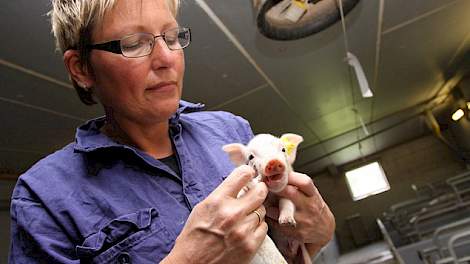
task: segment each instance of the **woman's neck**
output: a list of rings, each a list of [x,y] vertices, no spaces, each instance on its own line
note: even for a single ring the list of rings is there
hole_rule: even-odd
[[[118,118],[107,109],[106,114],[106,122],[100,131],[119,143],[133,146],[140,149],[157,159],[167,157],[173,154],[173,150],[171,140],[169,134],[169,125],[168,121],[150,124],[133,122],[124,118]]]

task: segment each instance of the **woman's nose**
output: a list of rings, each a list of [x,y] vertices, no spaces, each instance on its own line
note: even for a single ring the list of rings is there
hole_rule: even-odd
[[[165,42],[162,38],[157,38],[153,47],[152,46],[153,50],[151,54],[152,62],[153,67],[159,68],[163,67],[167,67],[171,66],[173,62],[176,58],[176,56],[174,56],[175,51],[170,50]]]

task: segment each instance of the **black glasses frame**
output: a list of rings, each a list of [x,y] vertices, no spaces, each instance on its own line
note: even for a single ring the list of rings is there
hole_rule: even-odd
[[[126,57],[128,57],[123,54],[121,47],[121,41],[123,38],[119,39],[121,40],[114,40],[102,43],[86,45],[87,49],[91,50],[93,49],[106,51],[111,52],[117,54],[121,54]],[[176,29],[177,28],[173,28],[171,29],[166,31],[159,35],[154,35],[150,33],[145,33],[153,36],[155,42],[158,37],[162,37],[169,50],[180,50],[178,49],[174,49],[170,48],[166,40],[165,35],[166,32],[169,31]],[[184,47],[180,48],[183,49],[190,45],[189,44],[191,41],[191,33],[190,28],[182,27],[178,27],[179,30],[184,32],[186,29],[189,36],[188,45]],[[146,55],[140,56],[138,57],[142,57],[150,55],[153,51],[153,48],[150,53]],[[125,38],[134,35],[134,34],[124,37]]]

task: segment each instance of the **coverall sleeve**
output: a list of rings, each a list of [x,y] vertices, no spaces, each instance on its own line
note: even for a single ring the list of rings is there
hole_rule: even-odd
[[[80,260],[76,257],[74,245],[61,227],[49,212],[40,202],[28,197],[13,197],[11,204],[11,241],[9,259],[10,264],[19,263],[17,264],[32,263],[62,263],[67,264],[80,263]]]

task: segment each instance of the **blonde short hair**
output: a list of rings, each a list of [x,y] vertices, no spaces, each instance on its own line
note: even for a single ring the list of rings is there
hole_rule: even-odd
[[[56,43],[56,49],[62,53],[69,49],[78,49],[81,62],[84,67],[89,67],[89,51],[85,46],[90,44],[92,32],[95,27],[101,23],[105,13],[112,9],[118,0],[52,0],[52,8],[49,13],[51,19],[52,29]],[[82,102],[88,105],[97,104],[93,98],[91,92],[82,88],[73,79],[72,81],[74,86]],[[175,18],[179,7],[179,0],[166,0]]]

